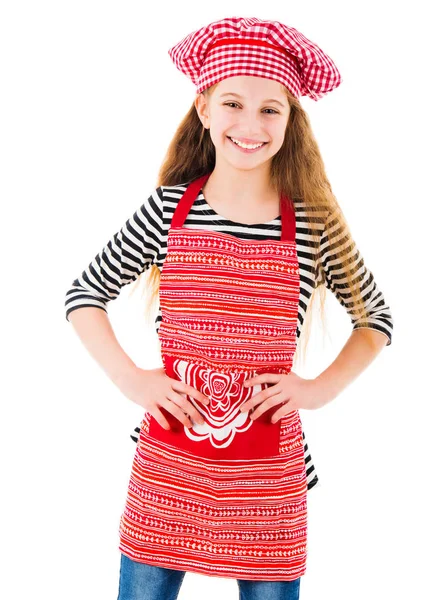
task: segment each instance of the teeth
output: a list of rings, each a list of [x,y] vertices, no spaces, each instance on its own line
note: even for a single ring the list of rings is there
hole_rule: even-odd
[[[255,144],[246,144],[237,140],[233,138],[230,138],[233,142],[242,147],[248,149],[252,149],[257,148],[263,145],[263,143]]]

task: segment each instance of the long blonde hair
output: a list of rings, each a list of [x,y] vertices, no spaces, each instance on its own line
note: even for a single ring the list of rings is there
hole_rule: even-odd
[[[367,314],[360,289],[360,285],[363,275],[356,277],[353,258],[355,253],[348,224],[333,192],[325,171],[325,167],[307,115],[299,101],[285,86],[281,86],[289,101],[290,113],[282,146],[272,159],[270,172],[271,184],[278,194],[283,191],[288,198],[301,200],[307,215],[307,232],[315,249],[315,258],[316,274],[320,268],[319,231],[312,224],[320,222],[319,209],[325,209],[325,215],[337,221],[335,231],[339,227],[343,232],[341,239],[344,243],[340,252],[337,248],[334,257],[336,266],[343,269],[345,278],[351,293],[350,303],[353,313],[358,317],[366,320],[362,324],[367,324]],[[215,147],[210,137],[209,130],[204,128],[194,102],[180,124],[169,146],[159,172],[156,187],[165,186],[172,186],[191,181],[213,171],[215,164]],[[311,328],[313,305],[318,292],[320,316],[325,330],[325,300],[326,292],[324,276],[322,282],[316,286],[308,304],[303,327],[293,362],[300,359],[299,350],[303,344],[304,362]],[[133,284],[132,291],[138,287],[140,280],[145,280],[144,291],[148,298],[145,304],[145,315],[149,320],[152,307],[157,303],[160,283],[160,271],[156,265],[152,265]],[[202,92],[207,100],[213,92],[217,83]]]

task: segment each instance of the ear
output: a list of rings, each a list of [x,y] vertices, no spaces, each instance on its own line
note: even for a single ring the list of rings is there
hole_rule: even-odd
[[[203,94],[201,93],[196,96],[195,101],[195,107],[200,120],[207,130],[209,122],[209,118],[207,102]]]

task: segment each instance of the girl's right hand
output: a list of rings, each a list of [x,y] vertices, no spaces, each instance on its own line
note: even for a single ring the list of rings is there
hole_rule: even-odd
[[[180,422],[188,427],[193,427],[190,418],[201,425],[204,421],[202,415],[186,397],[188,395],[196,399],[205,405],[209,405],[209,398],[193,387],[181,381],[173,379],[167,376],[163,367],[155,369],[145,370],[137,367],[117,385],[124,395],[137,404],[141,406],[151,414],[164,429],[171,430],[170,426],[160,409],[162,407],[175,416]]]

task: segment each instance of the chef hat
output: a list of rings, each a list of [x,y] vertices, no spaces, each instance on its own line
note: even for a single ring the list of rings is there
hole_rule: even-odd
[[[258,76],[275,80],[283,84],[295,97],[308,96],[317,101],[327,93],[338,87],[342,80],[336,65],[319,47],[294,28],[285,25],[277,21],[266,21],[255,18],[230,17],[211,23],[188,35],[168,51],[171,58],[178,69],[190,78],[197,87],[197,93],[228,77],[240,75]]]

